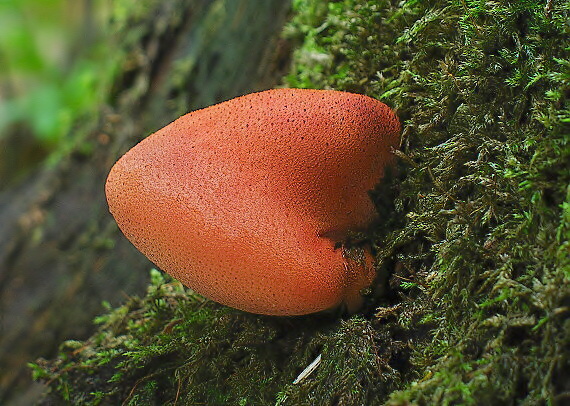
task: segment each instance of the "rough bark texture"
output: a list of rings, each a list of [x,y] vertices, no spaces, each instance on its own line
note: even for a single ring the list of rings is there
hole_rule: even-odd
[[[0,193],[0,403],[27,404],[39,389],[32,387],[26,363],[40,356],[54,356],[61,340],[87,337],[92,331],[92,318],[102,311],[101,301],[120,302],[130,295],[142,292],[149,276],[143,271],[153,266],[122,237],[107,210],[103,187],[109,169],[119,155],[143,137],[188,111],[253,91],[273,87],[288,59],[287,46],[278,37],[289,10],[289,2],[277,0],[269,1],[242,0],[222,1],[179,0],[166,2],[148,0],[131,7],[128,16],[115,21],[113,27],[116,31],[116,49],[109,52],[123,54],[119,74],[106,105],[101,107],[99,115],[77,123],[71,136],[78,138],[77,147],[47,164],[23,181]]]

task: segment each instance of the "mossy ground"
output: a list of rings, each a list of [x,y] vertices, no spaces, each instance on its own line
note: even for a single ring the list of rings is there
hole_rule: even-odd
[[[98,318],[99,332],[85,342],[64,342],[59,358],[34,364],[35,376],[50,383],[51,392],[45,402],[65,400],[72,404],[248,404],[310,405],[563,404],[570,401],[570,102],[570,3],[562,0],[486,1],[472,0],[424,1],[339,1],[295,0],[295,15],[283,34],[298,45],[286,84],[290,86],[346,90],[370,95],[395,108],[404,125],[398,174],[372,194],[385,221],[369,237],[375,244],[379,282],[362,312],[351,317],[328,314],[291,318],[260,317],[225,308],[201,298],[154,271],[147,297],[129,299],[125,305]],[[297,385],[291,382],[321,353],[323,361],[311,375]]]

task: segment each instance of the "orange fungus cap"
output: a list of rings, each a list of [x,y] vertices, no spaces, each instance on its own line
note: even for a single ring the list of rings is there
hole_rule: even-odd
[[[370,97],[338,91],[295,89],[276,89],[247,95],[187,114],[143,140],[119,159],[110,172],[106,185],[107,199],[111,212],[125,236],[155,264],[193,290],[220,303],[253,313],[277,315],[296,315],[312,313],[355,300],[359,290],[369,285],[373,277],[369,259],[358,266],[346,259],[331,237],[341,238],[349,231],[366,227],[376,216],[367,192],[382,178],[385,168],[395,160],[389,149],[398,146],[400,127],[397,117],[386,105]]]

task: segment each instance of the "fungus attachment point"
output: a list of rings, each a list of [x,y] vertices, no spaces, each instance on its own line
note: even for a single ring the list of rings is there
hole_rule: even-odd
[[[277,89],[247,95],[187,114],[143,140],[124,155],[112,168],[106,183],[106,193],[110,210],[126,237],[155,264],[192,289],[220,303],[253,313],[276,315],[300,315],[319,311],[345,303],[353,309],[359,305],[361,289],[370,285],[374,276],[370,256],[359,260],[350,259],[334,244],[351,230],[364,229],[376,216],[367,192],[382,178],[385,168],[395,160],[389,149],[398,145],[400,125],[396,116],[385,104],[366,96],[336,91],[297,89]]]

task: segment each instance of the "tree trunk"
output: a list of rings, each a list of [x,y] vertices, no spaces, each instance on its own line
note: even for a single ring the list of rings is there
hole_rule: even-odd
[[[61,340],[86,338],[92,331],[92,318],[102,311],[102,301],[117,303],[127,296],[144,292],[151,264],[122,236],[108,212],[104,194],[104,182],[109,169],[118,157],[142,138],[188,111],[254,91],[274,87],[285,69],[289,55],[287,43],[278,38],[289,11],[289,2],[280,0],[175,0],[167,2],[151,0],[134,3],[128,17],[114,19],[116,49],[109,49],[110,54],[123,54],[119,73],[108,98],[108,104],[100,108],[99,115],[76,123],[72,136],[77,142],[70,152],[61,154],[23,181],[0,193],[0,403],[25,404],[33,399],[40,387],[32,385],[26,363],[40,356],[52,357]]]

